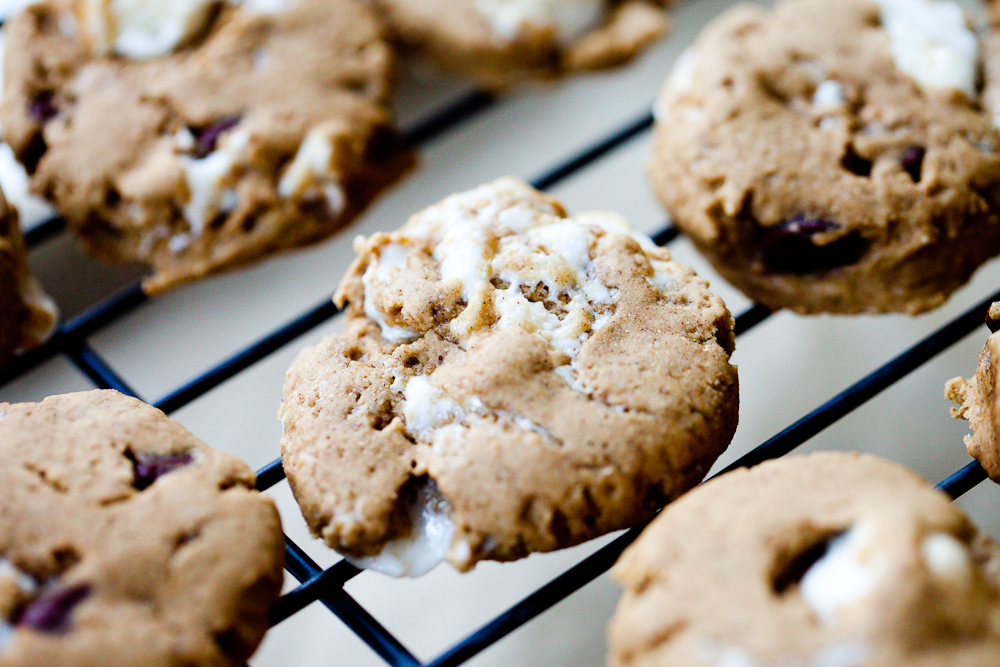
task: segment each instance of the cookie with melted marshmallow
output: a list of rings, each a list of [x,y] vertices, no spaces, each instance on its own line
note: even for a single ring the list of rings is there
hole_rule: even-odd
[[[515,179],[507,178],[452,196],[412,216],[400,230],[356,240],[357,256],[334,297],[346,310],[345,330],[301,351],[287,373],[279,416],[283,424],[282,461],[292,489],[312,532],[359,564],[397,575],[420,574],[444,558],[464,571],[481,559],[507,560],[564,547],[649,519],[660,506],[700,481],[731,439],[737,422],[737,373],[728,360],[734,346],[733,319],[721,300],[708,291],[707,284],[610,211],[568,215],[559,203]]]
[[[0,666],[72,665],[82,667],[243,666],[269,626],[268,614],[282,583],[283,534],[275,505],[255,490],[253,472],[235,457],[209,448],[161,411],[110,390],[51,396],[40,403],[0,404],[0,605]]]
[[[374,0],[394,39],[404,51],[446,70],[462,74],[487,87],[501,87],[525,78],[549,77],[571,71],[599,69],[619,65],[631,59],[666,32],[668,22],[665,10],[666,0]]]
[[[938,306],[986,260],[1000,252],[1000,49],[995,28],[974,29],[955,3],[937,0],[784,0],[771,11],[743,4],[716,19],[678,60],[655,105],[656,128],[648,169],[655,191],[677,223],[726,279],[763,305],[806,313],[919,312]]]
[[[412,155],[396,146],[388,104],[394,59],[376,18],[364,0],[182,0],[45,0],[26,9],[4,25],[7,43],[3,103],[0,112],[5,138],[30,174],[30,190],[54,203],[90,251],[105,259],[146,262],[155,269],[143,286],[153,292],[258,258],[269,253],[318,241],[348,223],[381,191],[411,167]]]
[[[722,475],[683,496],[664,510],[623,554],[612,572],[626,589],[610,626],[609,667],[703,667],[785,665],[808,667],[977,667],[1000,664],[1000,547],[978,529],[941,493],[900,465],[866,455],[827,452],[804,456],[792,456]]]

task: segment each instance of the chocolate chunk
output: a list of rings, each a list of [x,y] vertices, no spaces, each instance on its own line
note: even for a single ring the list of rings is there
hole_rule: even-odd
[[[762,260],[770,270],[781,273],[808,274],[829,270],[857,262],[867,249],[868,243],[857,234],[852,232],[826,244],[818,245],[813,240],[816,236],[840,229],[837,223],[821,218],[812,218],[802,215],[798,215],[778,226],[764,229],[758,244]]]
[[[926,152],[924,148],[920,146],[910,146],[904,152],[901,158],[901,163],[903,168],[910,176],[914,183],[921,181],[922,167],[922,163]]]
[[[160,477],[178,468],[188,465],[193,462],[193,455],[187,452],[172,454],[154,454],[141,452],[137,454],[128,451],[126,455],[133,461],[134,475],[133,486],[140,491],[148,487]]]
[[[28,112],[31,117],[44,122],[50,120],[58,114],[58,108],[54,101],[54,94],[50,91],[44,91],[35,96],[29,103]]]
[[[196,154],[200,157],[204,157],[215,150],[219,137],[228,130],[236,126],[241,120],[241,116],[230,116],[221,119],[215,122],[195,133],[196,139]]]
[[[15,626],[26,627],[45,632],[55,632],[67,630],[70,615],[74,608],[90,594],[90,588],[88,584],[81,583],[61,588],[45,593],[34,600],[25,607],[14,622]]]

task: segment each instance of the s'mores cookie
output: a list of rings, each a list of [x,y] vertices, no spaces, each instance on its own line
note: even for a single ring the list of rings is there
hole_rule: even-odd
[[[283,537],[275,505],[254,490],[254,475],[239,459],[209,448],[157,409],[112,391],[95,391],[49,397],[40,403],[0,404],[0,666],[15,667],[62,665],[117,667],[187,666],[243,666],[268,627],[268,611],[278,595],[282,579]]]
[[[612,572],[626,589],[610,626],[609,667],[754,667],[777,664],[810,667],[982,667],[1000,664],[1000,548],[949,502],[949,498],[903,467],[874,457],[847,453],[818,453],[806,457],[794,456],[727,473],[691,491],[665,509],[624,553]]]
[[[388,101],[393,58],[378,22],[365,0],[281,0],[168,2],[160,0],[45,0],[14,16],[5,26],[7,49],[1,114],[4,136],[30,174],[30,189],[55,203],[89,250],[105,259],[149,262],[155,271],[143,284],[150,293],[284,249],[320,240],[347,223],[411,165],[412,155],[395,147]]]
[[[500,87],[528,77],[549,77],[570,71],[605,68],[625,63],[665,33],[668,24],[665,10],[666,0],[373,0],[385,19],[395,39],[404,50],[444,69],[463,74],[488,87]]]
[[[282,461],[293,492],[313,533],[360,565],[396,575],[418,575],[445,558],[462,571],[484,559],[507,560],[564,547],[649,519],[660,506],[700,481],[732,437],[738,419],[737,373],[728,360],[734,346],[733,319],[721,300],[708,291],[707,284],[612,212],[591,212],[570,216],[559,203],[516,179],[505,178],[450,197],[412,216],[399,231],[356,240],[357,256],[334,297],[346,310],[345,330],[301,351],[287,373],[279,416],[283,424]]]
[[[657,101],[655,139],[648,167],[654,188],[678,225],[727,279],[761,304],[807,313],[920,312],[941,304],[982,262],[1000,252],[1000,64],[996,30],[975,31],[956,4],[937,0],[784,0],[772,11],[741,5],[715,20],[676,64]]]
[[[16,211],[7,203],[0,191],[0,368],[16,353],[35,347],[43,341],[53,330],[58,312],[54,302],[41,289],[37,282],[31,277],[25,253],[24,241],[20,228]]]
[[[975,375],[967,380],[957,376],[945,384],[945,396],[959,405],[950,409],[953,417],[967,419],[972,433],[965,436],[964,441],[970,455],[976,458],[992,479],[1000,484],[1000,391],[997,386],[1000,381],[1000,332],[1000,302],[994,302],[989,309],[986,322],[992,332],[979,357]]]

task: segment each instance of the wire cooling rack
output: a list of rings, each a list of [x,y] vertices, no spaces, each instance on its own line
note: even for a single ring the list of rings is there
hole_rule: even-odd
[[[467,662],[604,574],[641,529],[635,528],[612,537],[456,641],[449,641],[428,660],[421,660],[360,601],[344,588],[362,572],[342,559],[323,568],[301,543],[286,539],[286,571],[299,583],[287,589],[271,613],[273,625],[294,623],[298,613],[316,603],[324,606],[384,663],[402,667],[459,665]],[[37,374],[51,359],[65,358],[96,387],[111,388],[144,399],[170,414],[180,410],[254,368],[335,320],[338,312],[328,296],[289,317],[257,338],[202,368],[193,378],[171,386],[154,400],[137,390],[130,372],[122,372],[94,342],[150,303],[135,281],[101,299],[62,323],[53,337],[41,347],[17,358],[0,371],[0,392],[22,378]],[[811,410],[756,446],[746,447],[718,466],[722,471],[784,455],[891,390],[976,330],[983,334],[964,346],[975,350],[986,333],[981,327],[988,305],[1000,295],[978,287],[963,291],[948,313],[903,324],[903,329],[919,331],[917,336],[900,336],[891,355],[827,400]],[[567,154],[541,170],[531,183],[543,190],[556,189],[645,142],[654,121],[649,111],[618,118],[611,126],[583,136]],[[518,102],[480,92],[471,92],[449,100],[410,124],[404,139],[419,151],[445,137],[461,136],[490,113],[517,121]],[[739,352],[745,338],[765,323],[787,326],[789,314],[773,314],[763,307],[750,304],[735,310]],[[972,461],[954,471],[938,485],[957,498],[986,478],[981,466]],[[54,218],[28,231],[26,241],[34,254],[65,235],[64,224]],[[257,487],[263,491],[274,489],[285,479],[278,458],[258,469]],[[952,375],[973,373],[976,356],[967,354],[955,372],[927,379],[940,395],[943,382]],[[689,34],[724,3],[698,2],[698,13],[684,18],[691,26]],[[652,234],[657,243],[675,246],[686,241],[666,223]],[[323,276],[332,289],[346,265]],[[316,664],[345,664],[332,654]],[[590,664],[602,664],[604,655],[592,655]],[[855,326],[834,318],[829,326]],[[402,220],[382,224],[382,229],[396,228]],[[543,100],[548,91],[530,93]],[[698,267],[699,273],[712,273],[710,268]],[[416,203],[413,211],[433,200]],[[948,410],[942,399],[940,412]],[[669,56],[661,66],[666,72]],[[641,174],[628,177],[641,181]]]

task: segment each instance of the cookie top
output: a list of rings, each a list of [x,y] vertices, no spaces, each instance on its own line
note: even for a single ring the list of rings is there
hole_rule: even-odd
[[[287,373],[279,416],[283,423],[282,458],[287,477],[312,531],[362,565],[398,575],[422,573],[445,557],[462,571],[483,559],[507,560],[567,546],[650,518],[657,507],[698,482],[731,439],[737,420],[737,375],[729,360],[734,344],[732,316],[701,280],[612,212],[592,212],[569,216],[557,202],[516,179],[506,178],[448,198],[412,216],[399,231],[356,240],[357,257],[334,296],[338,304],[347,304],[345,331],[301,352]]]
[[[405,49],[445,69],[465,75],[488,87],[501,87],[528,77],[549,77],[569,71],[604,68],[619,65],[631,59],[666,31],[665,0],[374,0],[397,42]]]
[[[2,192],[0,192],[0,366],[7,362],[13,354],[38,346],[53,330],[58,313],[55,303],[41,289],[37,282],[30,275],[17,213],[6,201]]]
[[[678,224],[725,277],[755,300],[773,308],[787,307],[800,312],[919,312],[939,305],[985,260],[1000,251],[1000,133],[994,120],[1000,108],[1000,50],[994,29],[976,34],[956,4],[931,0],[792,0],[778,3],[773,11],[742,5],[717,18],[677,62],[655,105],[656,129],[649,170],[655,190]]]
[[[393,59],[373,12],[363,0],[286,0],[157,2],[96,0],[48,0],[27,8],[6,24],[5,82],[0,113],[5,137],[30,174],[31,190],[54,202],[91,251],[103,257],[151,263],[156,271],[144,284],[152,292],[273,252],[322,239],[352,219],[379,191],[398,178],[413,162],[410,153],[395,149],[387,103]]]
[[[278,594],[282,579],[283,536],[274,503],[254,491],[254,475],[239,459],[209,448],[157,409],[112,391],[93,391],[49,397],[40,403],[0,404],[0,625],[0,663],[3,667],[50,665],[97,666],[244,665],[268,626],[267,612]]]
[[[994,481],[1000,483],[1000,391],[997,386],[1000,381],[1000,332],[1000,301],[991,305],[986,321],[993,333],[989,336],[978,361],[975,376],[966,380],[960,377],[953,378],[945,384],[945,397],[960,405],[951,409],[952,416],[967,419],[972,432],[963,438],[969,454],[976,458]]]
[[[627,588],[610,626],[610,665],[684,665],[690,667],[797,665],[813,667],[983,666],[1000,663],[1000,548],[950,503],[948,498],[903,467],[871,456],[831,452],[785,458],[723,475],[695,489],[667,507],[623,554],[612,573]]]

